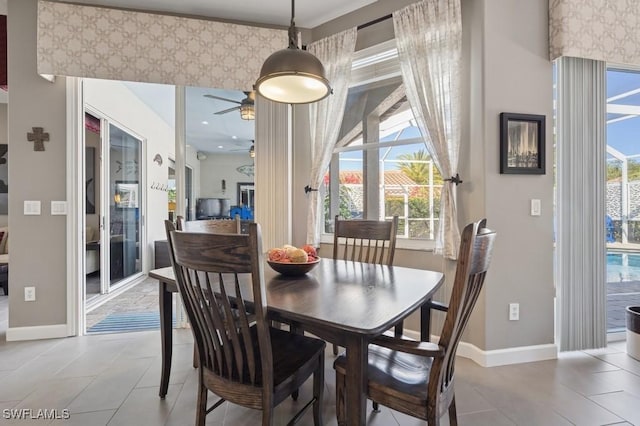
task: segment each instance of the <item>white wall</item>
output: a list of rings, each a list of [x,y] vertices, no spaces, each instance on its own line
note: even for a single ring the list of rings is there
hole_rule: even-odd
[[[253,164],[253,159],[249,157],[248,153],[243,152],[236,154],[208,154],[206,159],[200,161],[200,197],[229,198],[231,207],[237,205],[237,183],[242,182],[254,182],[254,176],[248,176],[237,171],[240,166]],[[226,190],[224,193],[221,187],[223,178],[226,183]]]
[[[52,84],[36,74],[37,0],[8,0],[8,73],[11,90],[8,120],[8,136],[11,159],[9,166],[9,216],[11,261],[9,279],[9,334],[13,328],[50,325],[57,326],[56,330],[66,330],[67,308],[67,266],[66,251],[67,237],[66,216],[51,216],[49,203],[53,200],[66,200],[66,157],[67,153],[66,112],[66,79],[60,78]],[[42,127],[50,136],[50,141],[45,143],[45,151],[35,152],[31,142],[27,142],[27,133],[33,127]],[[23,214],[24,200],[41,200],[41,216],[27,216]],[[34,286],[36,291],[36,302],[24,302],[24,286]]]
[[[166,185],[168,177],[168,158],[174,156],[175,148],[175,130],[163,120],[150,108],[129,90],[123,83],[114,81],[90,79],[85,79],[84,84],[84,95],[86,105],[97,111],[103,116],[112,120],[126,130],[128,129],[143,138],[146,144],[146,189],[145,193],[147,198],[147,240],[144,245],[148,254],[145,271],[153,267],[154,241],[167,239],[163,222],[168,216],[168,196],[166,191],[150,188],[154,182]],[[153,159],[157,153],[163,157],[163,165],[158,165]],[[175,98],[169,95],[165,102],[175,105]]]
[[[463,5],[463,21],[465,32],[465,84],[467,88],[462,97],[468,101],[461,154],[461,174],[465,180],[459,191],[461,223],[486,216],[489,226],[497,231],[495,251],[485,288],[469,328],[469,341],[486,350],[554,343],[553,220],[553,196],[554,180],[553,157],[553,133],[552,64],[548,58],[548,1],[527,2],[516,0],[464,0]],[[546,175],[503,175],[499,173],[499,115],[502,111],[546,115]],[[520,321],[508,321],[508,303],[520,303]],[[542,213],[538,218],[529,215],[530,199],[541,199]]]

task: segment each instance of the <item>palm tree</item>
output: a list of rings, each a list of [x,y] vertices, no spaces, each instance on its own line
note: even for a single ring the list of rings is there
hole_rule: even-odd
[[[398,157],[402,162],[398,163],[398,167],[404,174],[415,182],[420,185],[427,185],[429,182],[429,166],[428,162],[431,161],[431,156],[424,150],[421,149],[416,152],[408,154],[403,154]],[[436,167],[435,169],[434,167],[433,184],[438,185],[442,185],[443,179]]]

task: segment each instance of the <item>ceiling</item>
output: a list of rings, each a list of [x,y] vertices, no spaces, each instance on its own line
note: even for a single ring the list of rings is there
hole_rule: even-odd
[[[242,0],[236,1],[220,0],[78,0],[72,0],[76,3],[143,10],[219,18],[229,20],[236,20],[264,24],[289,26],[291,12],[291,3],[287,0]],[[296,4],[295,17],[296,25],[303,28],[312,28],[369,4],[374,3],[378,0],[324,0],[320,1],[298,0]]]
[[[239,102],[247,96],[241,91],[191,87],[186,87],[186,142],[197,151],[205,153],[233,154],[242,153],[248,153],[254,139],[255,120],[242,120],[238,109],[218,116],[214,113],[239,105],[234,103],[202,96],[207,94],[238,101]],[[171,127],[175,127],[175,86],[148,83],[124,82],[124,85]]]

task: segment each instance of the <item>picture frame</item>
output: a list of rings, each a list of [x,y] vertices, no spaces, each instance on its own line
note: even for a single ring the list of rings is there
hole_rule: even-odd
[[[500,174],[545,174],[545,115],[538,115],[502,112],[500,116]]]
[[[116,181],[115,188],[115,206],[118,208],[139,208],[139,186],[138,182],[134,181]]]

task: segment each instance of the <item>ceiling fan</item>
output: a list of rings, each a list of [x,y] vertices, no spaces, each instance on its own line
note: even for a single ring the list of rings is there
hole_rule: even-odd
[[[245,148],[235,149],[231,150],[231,152],[244,151],[248,152],[250,157],[253,158],[255,157],[255,140],[250,140],[251,144],[251,146],[248,150]]]
[[[238,101],[209,94],[203,95],[204,97],[235,103],[240,105],[216,112],[215,113],[216,115],[220,115],[228,113],[236,110],[240,111],[241,118],[245,120],[251,120],[255,119],[255,111],[254,107],[255,99],[255,91],[243,91],[246,97],[240,101]]]

